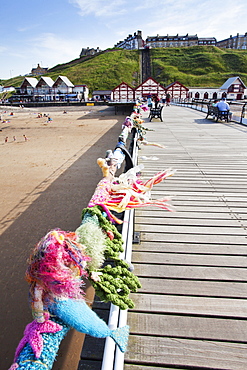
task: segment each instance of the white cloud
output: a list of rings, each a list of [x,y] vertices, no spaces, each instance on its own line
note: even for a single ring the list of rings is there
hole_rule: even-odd
[[[101,0],[95,0],[90,2],[87,0],[69,0],[69,2],[76,5],[80,10],[80,14],[81,16],[85,16],[89,14],[93,14],[97,17],[111,17],[116,15],[120,15],[124,14],[128,12],[128,10],[125,6],[126,2],[125,0],[113,0],[109,1]]]
[[[56,63],[60,63],[71,60],[71,59],[78,58],[82,47],[82,41],[77,38],[64,38],[52,33],[44,33],[35,38],[31,39],[31,54],[35,56],[39,61],[41,57],[43,61],[44,60],[48,60],[50,64],[53,60]]]
[[[146,27],[145,28],[148,36],[156,35],[157,33],[161,35],[169,34],[172,35],[179,33],[180,35],[188,33],[192,35],[196,34],[200,37],[216,37],[218,40],[229,37],[229,34],[234,34],[243,32],[247,32],[240,28],[245,26],[245,21],[247,14],[247,10],[245,0],[241,0],[233,6],[230,0],[221,1],[209,0],[200,3],[193,0],[186,0],[188,1],[179,0],[172,2],[169,0],[160,1],[158,6],[158,0],[152,0],[153,8],[148,11],[150,15],[147,19]],[[143,7],[149,4],[144,2]]]

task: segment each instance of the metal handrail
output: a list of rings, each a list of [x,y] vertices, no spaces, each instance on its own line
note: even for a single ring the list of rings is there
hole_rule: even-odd
[[[102,365],[100,370],[122,370],[124,365],[124,355],[115,344],[112,338],[107,337],[105,343]],[[124,221],[122,231],[122,237],[124,242],[123,247],[125,251],[121,253],[120,258],[127,260],[130,264],[131,260],[134,222],[134,210],[126,210],[124,216]],[[127,322],[127,310],[121,310],[115,305],[111,304],[108,325],[109,329],[114,329],[125,326]],[[136,133],[134,138],[132,159],[135,166],[137,162],[138,149],[137,144],[138,133]]]
[[[207,110],[207,106],[212,103],[213,99],[190,99],[174,98],[173,100],[173,104],[176,105],[180,105],[185,107],[189,107],[189,108],[206,112]],[[227,101],[230,106],[233,113],[233,115],[232,121],[242,124],[247,125],[246,107],[247,103],[247,102],[243,101],[245,102]]]

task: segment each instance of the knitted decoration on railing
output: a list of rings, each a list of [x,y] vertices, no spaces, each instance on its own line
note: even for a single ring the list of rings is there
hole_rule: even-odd
[[[133,127],[135,127],[138,133],[139,137],[139,139],[144,137],[145,136],[147,131],[154,131],[154,130],[147,128],[142,125],[144,121],[141,118],[141,114],[135,113],[134,112],[131,116],[132,121],[133,125]]]
[[[105,177],[99,182],[93,195],[87,207],[92,207],[99,204],[107,214],[107,215],[112,222],[122,223],[122,221],[116,218],[110,211],[114,211],[121,213],[127,209],[136,208],[152,205],[153,206],[157,206],[166,210],[172,210],[172,207],[167,202],[171,199],[167,198],[163,198],[155,200],[151,200],[151,190],[154,185],[173,175],[174,171],[170,169],[157,173],[154,177],[145,182],[143,182],[138,174],[141,169],[143,169],[143,166],[137,166],[131,169],[117,178],[113,178],[109,176]]]
[[[136,292],[141,286],[138,278],[130,271],[130,267],[128,263],[120,259],[119,255],[123,250],[122,246],[123,242],[121,234],[117,231],[116,227],[103,216],[99,206],[94,207],[84,209],[82,215],[83,219],[82,224],[76,231],[79,237],[79,241],[85,246],[86,252],[92,259],[98,263],[98,267],[95,263],[88,262],[88,269],[89,279],[95,290],[95,292],[100,299],[105,302],[110,302],[124,310],[128,308],[134,308],[134,303],[129,297],[130,292]],[[87,230],[93,223],[95,231],[97,227],[101,229],[102,235],[97,231],[94,236],[87,234]],[[101,268],[103,260],[109,262],[105,267]]]
[[[119,347],[121,351],[125,352],[128,339],[128,326],[114,330],[110,330],[105,322],[98,317],[88,306],[84,300],[83,283],[83,279],[87,278],[89,268],[87,266],[91,259],[86,253],[86,247],[79,243],[77,234],[56,229],[49,232],[36,246],[29,260],[29,264],[26,273],[26,278],[30,285],[30,296],[33,315],[35,319],[32,323],[28,324],[24,332],[24,336],[17,347],[14,362],[10,369],[12,370],[16,369],[20,370],[25,369],[49,369],[51,368],[61,341],[70,328],[74,328],[79,331],[97,337],[104,338],[108,336],[112,337]]]

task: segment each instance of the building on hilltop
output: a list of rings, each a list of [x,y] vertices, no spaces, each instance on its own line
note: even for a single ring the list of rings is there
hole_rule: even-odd
[[[121,48],[129,50],[134,50],[142,48],[144,46],[144,42],[142,38],[142,31],[138,30],[132,37],[131,33],[127,38],[122,41],[120,41],[113,47]]]
[[[91,56],[96,54],[102,51],[100,50],[98,46],[96,49],[87,47],[88,48],[82,48],[80,55],[80,58],[86,56]]]
[[[247,48],[247,32],[243,35],[239,35],[239,33],[235,36],[230,35],[230,37],[221,41],[218,41],[216,45],[217,47],[222,48],[237,49],[241,49],[246,50]]]
[[[31,73],[32,76],[41,75],[47,73],[48,69],[49,68],[44,68],[42,67],[38,64],[36,68],[32,68]]]
[[[187,47],[199,45],[211,45],[215,46],[217,41],[216,42],[216,38],[212,37],[204,38],[199,38],[196,33],[196,35],[190,35],[186,34],[185,36],[181,36],[177,34],[176,36],[171,36],[167,34],[166,36],[162,36],[158,35],[154,36],[148,36],[146,40],[146,46],[157,48],[176,47]]]
[[[167,34],[166,36],[161,36],[158,34],[155,36],[148,36],[146,39],[146,46],[154,48],[178,47],[184,46],[186,46],[185,47],[198,45],[198,36],[196,35],[191,35],[179,36],[178,34],[175,36],[171,36]]]
[[[209,37],[205,38],[198,38],[198,45],[209,45],[216,46],[217,42],[216,38],[214,37]]]
[[[171,47],[186,47],[198,45],[214,45],[215,47],[217,41],[215,37],[200,38],[196,35],[189,35],[187,34],[183,36],[178,35],[172,36],[168,35],[164,36],[160,36],[158,33],[156,36],[147,36],[145,42],[142,38],[142,31],[138,31],[133,36],[129,35],[124,41],[120,41],[114,46],[121,48],[129,50],[141,49],[144,47],[162,48]]]

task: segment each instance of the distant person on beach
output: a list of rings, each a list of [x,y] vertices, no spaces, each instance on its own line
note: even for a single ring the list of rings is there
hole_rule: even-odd
[[[23,136],[25,141],[28,141],[28,139],[25,134]]]

